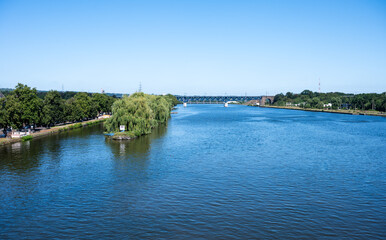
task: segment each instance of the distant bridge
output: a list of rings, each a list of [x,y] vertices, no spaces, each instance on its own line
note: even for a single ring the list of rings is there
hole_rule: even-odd
[[[256,104],[257,103],[259,103],[259,105],[265,105],[268,101],[268,103],[272,103],[274,99],[274,96],[187,96],[175,95],[178,101],[191,104],[220,104],[231,101],[244,102],[252,101]]]

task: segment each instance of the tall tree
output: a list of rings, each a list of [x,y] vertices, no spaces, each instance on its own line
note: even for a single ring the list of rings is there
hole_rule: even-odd
[[[66,119],[71,122],[75,121],[79,121],[91,118],[95,118],[97,115],[97,108],[91,98],[88,94],[84,92],[79,92],[81,93],[78,93],[73,97],[67,100],[65,106]]]
[[[82,120],[83,118],[84,117],[80,114],[81,112],[81,110],[79,106],[77,105],[74,96],[66,101],[64,107],[65,117],[65,121],[73,122]]]
[[[0,98],[0,128],[4,128],[4,131],[8,126],[8,122],[6,109],[5,104],[6,106],[6,99],[7,98],[4,97]]]
[[[94,106],[98,112],[98,113],[105,112],[111,112],[111,107],[113,103],[115,100],[114,98],[109,96],[105,94],[98,93],[94,93],[93,95],[92,93],[92,101]]]
[[[106,130],[109,132],[114,132],[119,131],[119,126],[122,125],[126,126],[126,130],[136,136],[146,134],[151,132],[151,129],[161,122],[166,122],[169,116],[170,116],[171,102],[169,103],[165,96],[159,96],[147,95],[141,92],[130,95],[130,97],[125,96],[121,99],[115,101],[112,107],[112,117],[108,119],[105,124]]]
[[[41,113],[42,100],[37,97],[37,92],[35,88],[32,89],[26,85],[21,84],[19,83],[16,87],[6,99],[5,107],[6,109],[6,116],[7,120],[13,128],[19,129],[24,126],[30,124],[30,125],[39,123],[40,119]]]
[[[64,118],[64,101],[61,97],[58,91],[54,91],[52,90],[47,93],[44,98],[43,102],[43,106],[42,113],[43,111],[42,120],[42,124],[49,126],[53,125],[56,123],[63,122]]]

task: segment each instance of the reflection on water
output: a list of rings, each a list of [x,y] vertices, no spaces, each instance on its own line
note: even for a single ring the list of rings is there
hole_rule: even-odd
[[[89,127],[81,129],[76,129],[69,131],[34,139],[31,141],[13,143],[8,145],[0,146],[0,167],[6,167],[10,170],[19,171],[23,171],[32,170],[40,166],[40,161],[44,155],[53,159],[61,159],[57,157],[60,156],[63,149],[61,147],[63,142],[72,141],[75,139],[85,139],[90,137],[90,134],[100,131],[101,125],[99,126]]]
[[[152,134],[145,135],[135,139],[127,141],[128,140],[113,140],[110,138],[106,137],[106,144],[110,147],[112,152],[116,158],[122,160],[135,158],[136,159],[144,159],[148,158],[151,142],[155,139],[162,137],[166,132],[168,126],[160,125],[152,130]]]
[[[0,162],[2,166],[7,168],[12,171],[23,173],[23,172],[34,168],[38,166],[40,150],[36,148],[31,148],[31,144],[28,140],[27,142],[17,142],[10,145],[5,145],[0,147],[1,157]]]
[[[105,141],[106,145],[109,146],[114,157],[114,163],[115,173],[119,176],[124,176],[128,177],[131,176],[138,179],[141,178],[138,176],[146,176],[147,173],[146,170],[150,156],[151,145],[154,140],[161,138],[165,134],[167,129],[166,125],[161,125],[153,129],[152,133],[137,138],[132,140],[114,140],[110,138],[106,138]]]

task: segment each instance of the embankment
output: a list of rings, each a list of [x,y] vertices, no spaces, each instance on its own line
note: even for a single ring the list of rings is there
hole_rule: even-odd
[[[371,111],[351,110],[342,110],[324,109],[304,108],[297,107],[281,106],[271,106],[267,105],[265,106],[261,106],[259,107],[270,108],[286,109],[293,110],[309,111],[314,112],[321,112],[334,113],[341,114],[358,115],[362,115],[377,116],[386,117],[386,114],[381,112],[375,111]]]
[[[44,129],[21,138],[0,138],[0,146],[3,145],[18,142],[26,141],[31,140],[49,135],[58,133],[68,131],[79,128],[95,125],[100,123],[106,120],[107,119],[93,119],[95,120],[91,120],[77,123],[68,124],[60,126],[56,126],[49,129]]]

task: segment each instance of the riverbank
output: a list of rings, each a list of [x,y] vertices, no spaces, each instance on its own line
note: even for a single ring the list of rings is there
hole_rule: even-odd
[[[0,138],[0,146],[13,143],[26,141],[31,140],[38,138],[39,138],[53,134],[71,130],[83,127],[90,126],[100,123],[106,120],[107,119],[93,119],[95,120],[91,120],[77,123],[73,123],[59,126],[55,126],[53,127],[48,129],[44,129],[21,138]]]
[[[265,105],[267,106],[261,106],[259,107],[270,108],[286,109],[293,110],[309,111],[314,112],[321,112],[334,113],[341,114],[358,115],[362,115],[377,116],[386,117],[386,114],[377,111],[373,111],[353,110],[345,110],[339,109],[341,110],[326,109],[304,108],[289,106],[271,106]]]

